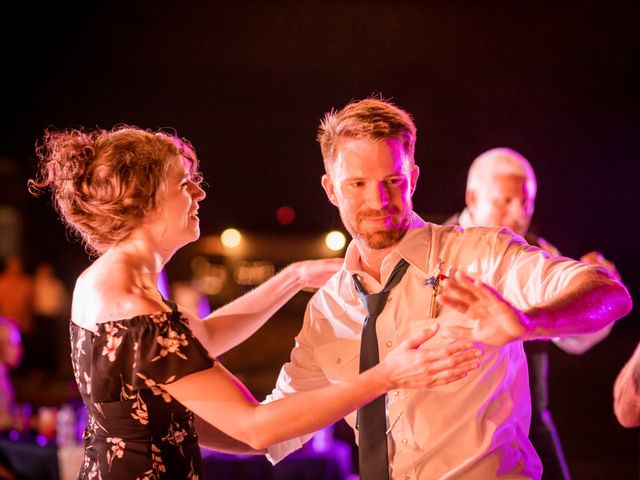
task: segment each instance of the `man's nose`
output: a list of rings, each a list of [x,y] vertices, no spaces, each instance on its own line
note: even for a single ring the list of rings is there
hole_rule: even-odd
[[[383,183],[378,183],[372,186],[368,191],[367,200],[368,206],[373,209],[379,210],[383,208],[388,205],[389,201],[389,193]]]

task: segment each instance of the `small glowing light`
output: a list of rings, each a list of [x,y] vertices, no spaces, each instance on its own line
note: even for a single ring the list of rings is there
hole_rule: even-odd
[[[326,235],[325,239],[325,243],[328,248],[333,251],[338,251],[342,249],[345,245],[346,241],[344,234],[339,231],[331,231]]]
[[[223,231],[221,235],[221,241],[224,246],[228,248],[235,248],[241,243],[242,237],[239,231],[233,228],[230,228]]]
[[[288,225],[292,223],[295,219],[295,212],[293,208],[288,206],[282,206],[277,209],[276,214],[276,218],[279,223],[283,225]]]

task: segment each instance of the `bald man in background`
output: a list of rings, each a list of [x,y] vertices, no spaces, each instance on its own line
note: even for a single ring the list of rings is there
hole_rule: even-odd
[[[528,231],[534,210],[537,185],[535,174],[530,164],[524,156],[509,148],[494,148],[480,155],[472,163],[468,173],[466,193],[466,208],[446,221],[444,225],[457,224],[463,227],[506,227],[524,238],[530,244],[544,249],[552,256],[560,256],[558,249],[542,238]],[[541,341],[524,342],[529,368],[529,378],[532,401],[532,417],[530,438],[543,463],[543,479],[570,480],[570,475],[559,438],[548,407],[548,352],[551,342]],[[611,326],[600,331],[587,335],[552,339],[553,343],[566,352],[572,354],[582,354],[607,336]],[[603,266],[619,277],[616,267],[598,252],[594,251],[583,256],[580,261]]]

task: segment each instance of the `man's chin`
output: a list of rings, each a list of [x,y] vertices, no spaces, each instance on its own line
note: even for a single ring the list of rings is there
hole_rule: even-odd
[[[371,233],[360,234],[357,236],[358,240],[364,244],[368,248],[374,250],[382,250],[393,246],[401,239],[405,232],[401,230],[389,230],[391,231],[386,231]]]

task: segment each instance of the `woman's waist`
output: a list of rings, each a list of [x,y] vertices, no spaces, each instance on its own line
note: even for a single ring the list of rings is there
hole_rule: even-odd
[[[165,416],[147,415],[142,412],[122,412],[118,415],[112,415],[97,415],[91,417],[85,430],[85,437],[89,435],[97,437],[114,437],[145,440],[146,439],[176,435],[182,438],[195,437],[194,421],[191,412],[187,411],[181,415],[170,414]]]

